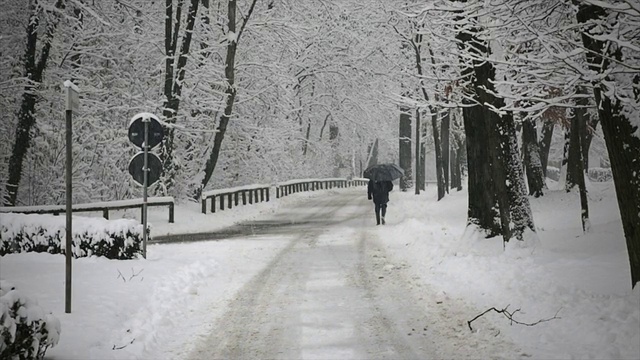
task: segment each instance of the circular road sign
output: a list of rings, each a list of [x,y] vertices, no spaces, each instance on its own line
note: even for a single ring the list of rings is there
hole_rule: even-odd
[[[131,119],[128,131],[128,138],[134,145],[141,149],[144,142],[144,128],[145,120],[149,119],[148,132],[148,143],[149,149],[152,149],[161,143],[164,135],[163,127],[155,115],[148,113],[138,113]]]
[[[132,176],[135,182],[142,186],[144,185],[144,174],[143,170],[144,166],[144,152],[139,152],[130,160],[129,167],[129,172]],[[161,161],[158,156],[153,153],[148,152],[148,172],[147,185],[150,186],[154,184],[160,177],[162,170],[162,166]]]

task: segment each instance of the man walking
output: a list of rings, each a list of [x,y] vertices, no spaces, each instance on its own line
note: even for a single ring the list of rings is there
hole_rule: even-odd
[[[377,225],[380,225],[380,223],[385,224],[385,219],[387,204],[389,200],[389,193],[393,188],[393,183],[390,181],[376,181],[370,180],[368,184],[368,199],[371,200],[372,198],[375,205],[375,210]]]

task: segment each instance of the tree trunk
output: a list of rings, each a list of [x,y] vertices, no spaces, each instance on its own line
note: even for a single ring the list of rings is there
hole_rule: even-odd
[[[415,189],[415,194],[418,195],[420,194],[420,185],[421,181],[420,176],[422,171],[422,167],[424,167],[424,163],[421,163],[421,158],[420,154],[421,144],[420,140],[421,136],[421,131],[420,113],[419,109],[416,109],[415,114],[416,119],[415,124],[416,133],[415,136],[415,185],[414,183]]]
[[[420,174],[420,190],[424,191],[426,187],[426,146],[424,142],[421,142],[420,147],[420,160],[421,166],[419,176]]]
[[[442,172],[442,149],[441,147],[437,124],[438,112],[434,107],[429,106],[430,113],[432,118],[431,122],[433,134],[435,152],[436,162],[437,189],[438,191],[438,201],[443,198],[445,194],[444,185],[444,180]],[[423,76],[421,49],[422,35],[418,34],[412,39],[411,45],[414,50],[415,59],[417,72],[420,78],[420,89],[422,92],[424,98],[428,103],[430,100],[422,81],[422,74]],[[429,48],[430,56],[431,54],[432,64],[435,60],[431,49]]]
[[[409,190],[411,186],[412,172],[411,135],[412,135],[411,116],[409,113],[410,110],[406,108],[401,108],[401,111],[399,125],[399,165],[405,172],[404,176],[400,179],[400,188],[403,192]]]
[[[481,107],[477,105],[471,106],[469,102],[463,109],[463,118],[466,141],[468,176],[468,214],[467,223],[475,225],[487,232],[488,237],[500,235],[500,223],[497,221],[498,217],[494,183],[492,179],[492,163],[488,152],[486,140],[488,137],[484,123],[486,121],[483,115]]]
[[[308,121],[306,130],[305,137],[303,143],[303,156],[306,156],[308,148],[308,144],[310,139],[311,123],[312,122]]]
[[[173,0],[166,0],[165,5],[165,68],[164,91],[165,99],[163,113],[164,121],[169,124],[174,124],[179,109],[182,86],[185,75],[185,69],[189,52],[199,4],[201,0],[191,0],[187,15],[187,22],[176,64],[176,56],[177,46],[180,30],[182,5],[184,1],[178,1],[174,19],[173,8]],[[174,144],[174,129],[167,126],[164,130],[165,134],[160,149],[160,156],[163,166],[162,182],[167,190],[171,189],[175,183],[175,176],[178,171],[173,158]]]
[[[367,168],[374,165],[378,164],[378,141],[380,141],[376,138],[374,142],[374,143],[369,146],[368,156],[367,163]]]
[[[456,152],[456,165],[455,169],[457,180],[457,191],[461,191],[462,189],[462,169],[463,151],[464,151],[463,147],[461,143],[459,143]]]
[[[57,19],[47,24],[39,59],[36,62],[36,54],[38,30],[40,22],[38,11],[41,11],[36,1],[31,1],[29,7],[30,15],[27,27],[27,41],[24,59],[24,74],[29,81],[23,92],[21,106],[17,115],[18,119],[15,136],[15,140],[9,161],[8,176],[6,187],[7,198],[3,202],[5,206],[15,206],[22,174],[24,158],[31,144],[31,132],[36,120],[35,115],[36,111],[37,95],[34,91],[42,81],[43,74],[46,67],[53,38],[54,32],[57,26]],[[61,0],[55,2],[55,9],[63,9],[65,3]]]
[[[542,131],[542,135],[541,139],[539,143],[541,165],[544,177],[546,178],[547,170],[548,159],[555,125],[552,121],[546,121],[543,126]]]
[[[225,106],[224,111],[220,118],[216,133],[214,137],[214,145],[205,166],[205,175],[202,181],[202,190],[206,187],[212,175],[218,160],[221,147],[227,127],[228,123],[233,111],[233,106],[235,102],[236,91],[235,86],[235,58],[237,47],[237,40],[229,39],[227,43],[227,50],[225,62],[225,76],[227,83],[227,87],[225,91]],[[228,5],[228,32],[236,33],[236,0],[229,0]]]
[[[450,169],[450,110],[446,110],[442,119],[441,124],[441,131],[442,149],[441,151],[442,157],[443,187],[447,194],[449,193]]]
[[[584,163],[584,169],[585,173],[588,173],[589,165],[589,152],[591,143],[599,121],[599,116],[590,116],[589,112],[585,113],[586,118],[586,122],[582,125],[583,132],[583,136],[581,141],[582,155]]]
[[[560,184],[563,188],[567,189],[567,177],[569,160],[570,140],[570,123],[569,126],[563,126],[564,133],[563,144],[563,155],[560,167],[560,171],[559,180]]]
[[[588,202],[584,174],[581,143],[583,135],[581,129],[585,121],[585,112],[580,109],[576,109],[575,115],[571,120],[571,139],[569,168],[567,174],[567,184],[569,184],[569,174],[572,174],[571,182],[576,184],[579,188],[581,207],[581,217],[583,232],[588,232],[590,228]],[[583,98],[578,101],[578,105],[584,104]]]
[[[640,138],[634,134],[638,131],[638,124],[633,124],[628,114],[633,114],[617,97],[610,98],[606,95],[614,93],[609,87],[616,80],[607,74],[602,82],[594,83],[594,94],[606,144],[609,155],[628,252],[630,265],[632,288],[640,281],[640,216],[640,150]],[[602,28],[593,24],[589,24],[593,20],[603,23],[607,23],[608,12],[600,6],[577,3],[578,7],[577,19],[579,23],[588,24],[582,35],[582,42],[589,51],[587,55],[587,60],[592,71],[601,74],[605,74],[611,65],[611,58],[622,61],[621,50],[612,44],[605,45],[603,41],[594,39],[591,35],[598,35]],[[640,93],[636,92],[631,101],[640,102]],[[640,79],[637,74],[633,80],[637,84]],[[615,23],[610,26],[615,27]]]
[[[583,162],[582,155],[582,150],[580,146],[581,140],[581,123],[587,109],[581,108],[576,108],[572,110],[574,113],[571,119],[570,129],[568,130],[569,140],[567,162],[565,190],[568,192],[576,186],[578,186],[581,178],[584,180],[583,164],[577,164],[577,162]]]
[[[449,154],[450,162],[450,183],[452,189],[458,186],[458,180],[456,170],[455,170],[457,166],[457,156],[455,147],[451,147]]]
[[[229,0],[228,5],[228,32],[236,34],[236,38],[227,40],[227,51],[225,61],[225,76],[227,83],[227,87],[225,91],[225,107],[223,113],[220,117],[216,133],[214,137],[214,144],[205,166],[201,189],[204,190],[210,180],[218,160],[222,144],[230,118],[232,114],[236,96],[235,79],[235,57],[238,43],[244,28],[249,21],[257,0],[253,0],[242,25],[240,31],[236,33],[236,0]],[[197,194],[198,199],[201,194]]]
[[[534,120],[529,119],[523,122],[522,139],[524,158],[524,165],[525,167],[529,190],[529,194],[537,198],[543,195],[544,181],[545,183],[544,175],[542,171],[542,166],[539,155],[540,151],[537,140],[537,133]]]
[[[528,198],[525,193],[524,177],[522,171],[522,165],[518,148],[515,125],[512,113],[499,115],[487,106],[482,106],[485,130],[488,135],[486,142],[492,167],[492,180],[496,187],[495,192],[499,206],[503,241],[507,243],[513,235],[519,240],[524,240],[524,234],[527,229],[535,233],[535,228]],[[495,69],[492,63],[482,60],[490,53],[485,41],[476,36],[478,29],[472,28],[459,33],[458,37],[469,52],[473,54],[472,60],[474,77],[471,78],[476,101],[480,104],[487,104],[496,109],[501,109],[505,107],[504,99],[495,96]]]

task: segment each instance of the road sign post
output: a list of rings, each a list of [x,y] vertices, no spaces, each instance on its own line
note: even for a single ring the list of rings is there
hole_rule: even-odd
[[[143,222],[143,256],[146,260],[146,248],[148,239],[147,228],[147,212],[148,208],[147,201],[148,190],[147,192],[148,182],[148,174],[149,170],[148,165],[148,150],[149,148],[148,143],[149,121],[150,123],[149,117],[143,118],[144,126],[144,142],[143,146],[144,152],[144,163],[143,172],[144,176],[143,181]]]
[[[66,152],[65,178],[66,188],[66,220],[65,263],[65,313],[71,313],[72,285],[72,192],[72,116],[73,110],[78,110],[79,106],[79,88],[68,80],[64,82],[65,92]]]
[[[162,126],[156,116],[150,113],[139,113],[134,116],[130,122],[128,133],[129,140],[137,147],[141,149],[143,153],[139,153],[131,159],[129,166],[129,172],[137,183],[143,186],[143,196],[142,219],[143,229],[143,257],[146,258],[146,250],[148,238],[147,228],[148,190],[148,186],[156,182],[159,178],[162,166],[159,158],[155,154],[148,152],[161,143],[164,133]],[[142,155],[142,161],[140,161],[140,155]],[[140,176],[140,170],[142,170],[142,176]]]

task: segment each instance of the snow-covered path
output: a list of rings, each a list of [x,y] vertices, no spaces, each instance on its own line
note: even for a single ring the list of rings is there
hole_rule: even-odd
[[[585,234],[581,232],[578,195],[560,190],[531,201],[541,243],[532,248],[504,247],[500,238],[485,239],[465,230],[467,192],[453,192],[437,202],[435,186],[419,195],[393,191],[386,226],[375,226],[372,203],[366,200],[366,188],[331,190],[295,194],[273,201],[204,215],[197,202],[178,205],[175,224],[166,223],[166,209],[151,211],[153,235],[221,233],[215,240],[149,244],[147,259],[111,260],[96,256],[73,260],[73,312],[64,314],[64,256],[41,253],[10,254],[0,257],[0,278],[10,281],[24,294],[60,319],[63,328],[59,344],[47,352],[46,359],[204,359],[216,357],[237,358],[488,358],[557,359],[640,359],[640,286],[631,291],[626,247],[612,183],[591,184],[590,197],[593,232]],[[491,312],[474,321],[472,332],[466,323],[490,307],[520,309],[516,319],[529,324],[558,315],[557,319],[532,326],[512,325],[504,316]],[[140,211],[124,211],[118,215],[136,219]]]
[[[350,359],[476,358],[517,357],[515,348],[496,332],[481,338],[465,339],[462,314],[469,314],[468,304],[458,301],[438,299],[438,293],[414,281],[403,269],[407,266],[393,261],[384,251],[374,230],[371,203],[359,192],[345,192],[337,196],[317,198],[312,202],[300,204],[267,220],[245,226],[248,232],[256,233],[257,237],[279,234],[290,237],[289,242],[260,273],[243,286],[228,306],[225,312],[212,326],[212,331],[198,339],[187,357],[191,359],[222,358],[262,359],[268,358],[323,359]]]

